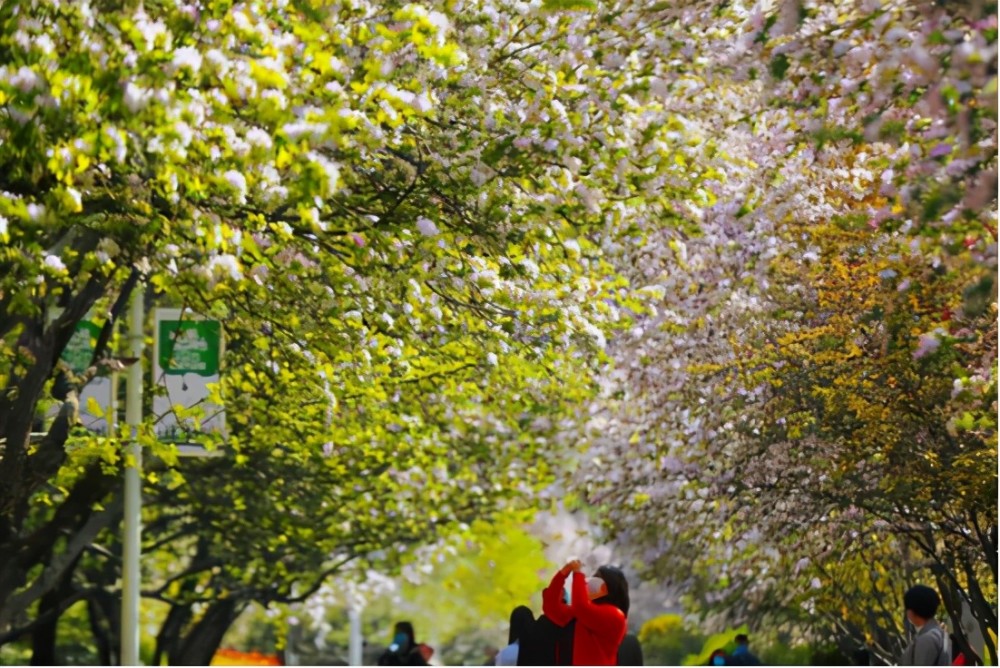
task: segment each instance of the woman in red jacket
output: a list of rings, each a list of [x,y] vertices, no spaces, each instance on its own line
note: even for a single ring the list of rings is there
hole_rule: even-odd
[[[573,560],[565,565],[554,577],[550,584],[543,592],[543,614],[561,628],[575,621],[572,664],[576,666],[617,665],[617,651],[626,633],[626,619],[629,607],[628,583],[624,575],[617,567],[601,566],[593,577],[587,578],[581,571],[582,565],[579,560]],[[570,604],[563,603],[562,594],[569,573],[573,574]]]

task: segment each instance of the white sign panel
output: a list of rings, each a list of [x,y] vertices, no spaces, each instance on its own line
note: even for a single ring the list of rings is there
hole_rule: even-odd
[[[223,341],[221,323],[215,320],[207,320],[187,310],[160,308],[155,310],[153,373],[154,384],[166,391],[157,393],[153,400],[153,410],[156,417],[155,432],[162,441],[189,442],[191,434],[199,432],[218,432],[225,435],[224,407],[209,402],[209,385],[220,381],[220,364],[223,352]],[[201,410],[199,430],[193,417],[183,415],[184,411],[197,407]],[[178,415],[177,407],[181,407],[182,415]]]

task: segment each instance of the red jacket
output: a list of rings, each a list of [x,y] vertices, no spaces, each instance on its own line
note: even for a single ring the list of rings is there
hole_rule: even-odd
[[[586,578],[580,571],[574,574],[572,585],[571,605],[567,605],[561,600],[566,577],[560,570],[555,576],[548,587],[543,591],[543,613],[558,626],[564,626],[575,619],[572,666],[617,666],[617,651],[626,633],[626,617],[619,608],[611,604],[592,602],[588,596]]]

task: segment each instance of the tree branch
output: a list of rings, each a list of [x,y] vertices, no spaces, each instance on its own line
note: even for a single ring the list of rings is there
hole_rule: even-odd
[[[66,545],[65,551],[52,559],[39,577],[35,579],[29,587],[23,591],[15,594],[0,608],[0,628],[11,622],[12,611],[25,610],[55,585],[65,574],[85,547],[92,542],[99,532],[108,527],[116,516],[121,513],[124,498],[118,494],[103,510],[92,515],[84,525],[70,537]]]

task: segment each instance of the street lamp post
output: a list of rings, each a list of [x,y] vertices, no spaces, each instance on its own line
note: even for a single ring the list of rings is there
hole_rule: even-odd
[[[128,380],[125,406],[126,422],[130,430],[130,440],[126,447],[124,490],[123,563],[121,618],[121,641],[120,650],[121,666],[140,666],[139,652],[140,638],[140,600],[141,578],[140,567],[141,545],[141,498],[142,452],[139,440],[139,428],[142,421],[143,369],[145,324],[144,291],[141,283],[136,285],[131,296],[128,338],[132,362],[128,369]],[[225,455],[222,450],[209,451],[196,443],[182,443],[176,445],[178,457],[217,457]]]
[[[363,666],[363,661],[362,651],[363,647],[363,641],[361,621],[361,610],[359,605],[353,603],[348,607],[349,623],[349,641],[348,664],[351,666]]]
[[[122,588],[121,663],[126,666],[139,666],[139,617],[140,583],[141,485],[142,453],[139,441],[139,426],[142,420],[142,403],[144,332],[144,292],[140,284],[135,287],[131,297],[129,327],[130,356],[138,360],[129,367],[125,410],[126,422],[130,429],[130,438],[126,451],[124,490],[123,583]]]

